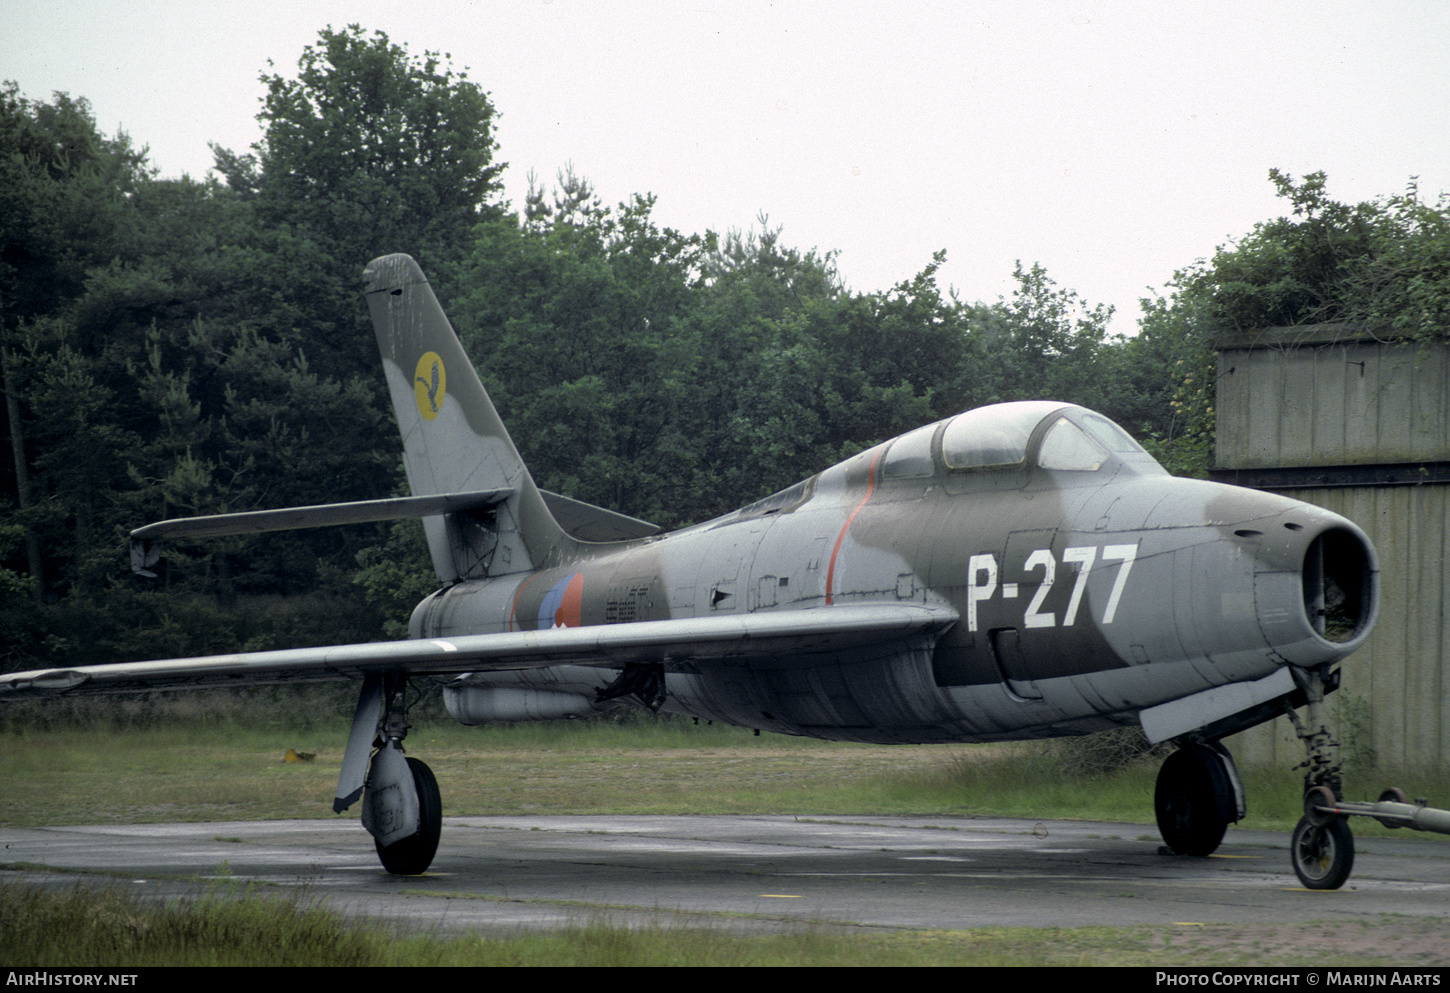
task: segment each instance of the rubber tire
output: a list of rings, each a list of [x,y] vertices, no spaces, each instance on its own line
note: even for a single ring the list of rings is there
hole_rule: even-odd
[[[1325,826],[1316,826],[1307,817],[1300,820],[1293,833],[1291,844],[1291,857],[1295,873],[1306,888],[1314,890],[1331,890],[1340,888],[1352,872],[1354,860],[1354,845],[1352,833],[1345,818],[1337,816]]]
[[[392,875],[418,875],[425,872],[435,856],[441,836],[441,797],[435,776],[426,764],[414,758],[408,758],[407,762],[412,774],[419,801],[419,831],[414,835],[385,847],[375,841],[378,856],[384,868]]]
[[[1403,790],[1397,787],[1390,787],[1381,792],[1378,798],[1378,802],[1391,802],[1405,804],[1409,804],[1409,798]],[[1404,825],[1390,818],[1374,818],[1384,826],[1391,829],[1399,829]]]
[[[1160,832],[1166,845],[1179,855],[1208,856],[1219,847],[1229,823],[1235,819],[1236,805],[1232,784],[1218,754],[1202,744],[1191,744],[1176,751],[1165,760],[1158,776],[1155,789],[1155,812]]]

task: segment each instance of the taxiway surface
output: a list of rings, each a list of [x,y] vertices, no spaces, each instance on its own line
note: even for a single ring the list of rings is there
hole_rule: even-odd
[[[49,885],[107,883],[162,895],[196,891],[222,880],[303,892],[345,911],[426,929],[493,933],[591,923],[693,925],[767,931],[786,928],[968,928],[984,926],[1063,926],[1348,920],[1394,914],[1450,920],[1450,841],[1425,836],[1361,839],[1354,875],[1340,892],[1302,890],[1289,865],[1286,834],[1233,830],[1214,858],[1185,858],[1160,855],[1156,831],[1147,825],[952,817],[630,816],[445,817],[442,843],[431,871],[420,877],[390,877],[378,864],[371,841],[357,824],[339,819],[0,829],[0,862],[10,869],[3,879]]]

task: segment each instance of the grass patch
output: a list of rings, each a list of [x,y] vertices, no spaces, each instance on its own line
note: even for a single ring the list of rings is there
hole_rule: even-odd
[[[158,905],[118,888],[99,890],[82,886],[64,890],[11,883],[0,885],[0,958],[15,966],[362,966],[379,964],[375,940],[331,910],[307,906],[297,899],[250,896],[240,899],[220,891],[193,899],[177,900]]]
[[[1319,925],[1273,940],[1248,941],[1256,930],[1229,926],[1162,928],[981,928],[968,931],[840,932],[808,926],[781,934],[744,935],[719,927],[618,927],[606,920],[545,933],[522,933],[505,937],[408,935],[374,921],[349,918],[302,898],[215,889],[197,897],[158,901],[115,886],[106,890],[0,883],[0,958],[12,968],[207,966],[431,967],[436,966],[922,966],[1408,965],[1424,956],[1389,947],[1382,955],[1334,952],[1335,943],[1367,940],[1364,925]],[[1387,919],[1374,928],[1422,949],[1437,923]]]
[[[119,889],[56,891],[11,883],[0,887],[0,957],[12,967],[281,966],[357,967],[512,966],[1030,965],[1085,964],[1081,953],[1062,954],[1051,942],[1033,941],[1034,951],[1023,952],[995,937],[923,935],[864,937],[827,934],[811,928],[780,935],[744,936],[713,928],[617,927],[603,922],[546,933],[526,933],[505,938],[413,936],[392,933],[375,922],[350,920],[333,911],[292,899],[222,893],[152,905]]]
[[[443,788],[445,815],[566,814],[931,814],[1085,819],[1150,824],[1159,756],[1152,753],[1114,757],[1105,773],[1098,746],[1053,742],[982,745],[876,746],[824,742],[650,715],[580,721],[463,728],[426,703],[413,711],[408,750],[432,766]],[[0,706],[5,763],[0,768],[0,824],[19,826],[328,817],[352,710],[351,687],[167,695],[141,705],[117,697],[45,702],[64,706],[33,721]],[[1244,769],[1250,812],[1242,826],[1288,832],[1300,816],[1300,779],[1292,769]],[[1450,775],[1440,771],[1406,775],[1350,769],[1350,798],[1372,797],[1393,781],[1413,796],[1450,800]],[[1360,817],[1355,833],[1372,836],[1388,830]],[[316,755],[311,762],[283,763],[288,748]]]

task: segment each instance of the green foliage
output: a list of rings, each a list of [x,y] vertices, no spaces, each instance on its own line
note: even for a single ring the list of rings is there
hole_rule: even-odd
[[[446,57],[430,51],[415,59],[380,31],[369,36],[357,24],[340,31],[324,28],[317,43],[303,51],[295,78],[264,74],[263,140],[255,150],[255,173],[248,175],[242,159],[229,153],[220,157],[230,168],[229,179],[245,190],[255,190],[263,221],[307,228],[327,245],[331,254],[354,268],[373,256],[406,249],[427,263],[431,254],[460,245],[474,224],[487,215],[501,188],[501,165],[494,163],[493,106],[484,92],[445,64]]]
[[[50,105],[25,102],[10,83],[0,95],[0,245],[6,385],[20,417],[11,427],[24,437],[31,504],[12,518],[39,550],[48,598],[68,600],[68,613],[111,618],[115,631],[92,630],[91,646],[124,644],[124,532],[148,519],[385,496],[395,489],[399,458],[376,370],[376,349],[355,289],[357,271],[371,254],[401,249],[457,259],[499,188],[488,98],[431,54],[415,60],[384,37],[326,30],[304,54],[296,79],[266,75],[265,138],[249,157],[217,151],[228,183],[157,180],[124,136],[100,136],[85,102],[58,95]],[[173,597],[319,593],[325,598],[347,593],[355,557],[386,530],[375,527],[218,542],[170,551],[165,582]],[[44,616],[30,625],[18,665],[73,642]],[[210,638],[180,647],[191,655]],[[129,651],[153,654],[139,641]]]
[[[1213,456],[1215,423],[1213,411],[1217,358],[1198,329],[1196,311],[1179,296],[1168,299],[1158,296],[1143,300],[1138,335],[1120,343],[1112,353],[1106,376],[1115,386],[1115,402],[1102,407],[1139,438],[1146,448],[1174,475],[1206,479]]]
[[[0,296],[4,299],[6,325],[49,312],[79,292],[90,266],[107,261],[124,246],[129,199],[150,179],[144,152],[134,149],[124,133],[108,139],[99,133],[87,101],[57,93],[51,103],[36,103],[20,97],[15,82],[0,84]]]
[[[1097,353],[1104,343],[1113,308],[1102,305],[1090,308],[1071,290],[1058,289],[1040,264],[1025,270],[1019,260],[1013,274],[1019,285],[1011,300],[1004,302],[987,326],[996,339],[1000,366],[998,391],[1003,399],[1069,399],[1090,407],[1105,406],[1094,396],[1102,386],[1095,374]]]
[[[437,583],[431,560],[428,555],[421,525],[416,520],[403,520],[392,523],[384,544],[369,546],[356,554],[358,568],[351,580],[362,589],[367,600],[383,619],[383,632],[390,638],[408,637],[408,621],[415,606],[436,589]]]
[[[21,667],[21,663],[32,657],[42,636],[37,623],[33,585],[30,577],[21,571],[0,565],[0,671],[10,671]],[[25,528],[11,520],[0,519],[0,562],[20,559],[19,552],[25,540]],[[7,507],[7,517],[11,516]]]
[[[808,301],[839,298],[845,293],[836,266],[837,252],[800,251],[781,242],[782,227],[770,227],[768,215],[762,212],[756,220],[760,228],[743,231],[736,229],[717,239],[706,261],[705,271],[709,285],[722,295],[727,289],[749,301],[746,306],[749,313],[766,319],[777,319],[789,312],[804,307]]]
[[[1350,205],[1329,198],[1325,173],[1309,173],[1298,183],[1275,168],[1268,174],[1280,197],[1290,203],[1290,215],[1257,224],[1249,234],[1175,274],[1172,297],[1145,301],[1137,348],[1171,370],[1172,394],[1152,405],[1163,415],[1155,424],[1140,415],[1123,418],[1126,426],[1143,429],[1150,449],[1175,473],[1204,476],[1212,457],[1216,374],[1211,346],[1214,337],[1226,332],[1329,322],[1359,323],[1381,332],[1416,337],[1441,336],[1450,325],[1450,195],[1442,194],[1433,204],[1422,200],[1413,179],[1404,193]],[[1130,366],[1142,372],[1151,361],[1133,361]]]
[[[1178,274],[1177,283],[1202,311],[1205,321],[1218,331],[1343,321],[1366,323],[1410,334],[1443,334],[1450,321],[1450,197],[1442,193],[1435,203],[1423,202],[1413,179],[1403,194],[1350,205],[1329,198],[1325,173],[1310,173],[1299,183],[1277,170],[1269,171],[1280,196],[1292,204],[1292,216],[1259,223],[1248,236]]]
[[[452,306],[460,331],[537,480],[546,488],[665,523],[679,523],[672,486],[689,468],[681,456],[689,447],[686,414],[696,358],[693,335],[685,320],[698,295],[708,239],[659,228],[652,220],[653,197],[637,197],[612,209],[601,206],[585,181],[566,173],[550,205],[535,191],[523,220],[506,219],[483,227],[462,278],[475,289]]]

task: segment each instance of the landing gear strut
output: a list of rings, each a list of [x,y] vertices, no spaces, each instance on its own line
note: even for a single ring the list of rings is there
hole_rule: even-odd
[[[1403,791],[1393,787],[1382,792],[1376,802],[1348,802],[1342,799],[1343,769],[1337,740],[1330,734],[1325,695],[1336,687],[1338,673],[1327,665],[1312,670],[1286,665],[1296,689],[1264,699],[1260,705],[1203,726],[1191,736],[1177,738],[1180,748],[1164,762],[1157,781],[1155,804],[1158,824],[1170,854],[1204,856],[1212,853],[1220,844],[1228,824],[1244,817],[1243,787],[1229,752],[1215,739],[1247,729],[1281,714],[1289,718],[1306,750],[1304,813],[1290,840],[1291,862],[1300,881],[1307,889],[1324,890],[1340,888],[1352,873],[1355,851],[1348,816],[1369,816],[1386,826],[1450,834],[1450,810],[1429,807],[1424,799],[1409,800]],[[1302,719],[1296,711],[1296,706],[1306,710]]]
[[[1291,670],[1307,701],[1307,719],[1301,720],[1291,707],[1285,710],[1306,749],[1304,815],[1296,827],[1291,842],[1291,859],[1297,876],[1307,889],[1337,889],[1348,879],[1354,864],[1354,839],[1347,823],[1350,815],[1370,816],[1385,826],[1450,834],[1450,810],[1429,807],[1423,798],[1410,803],[1404,791],[1393,787],[1383,791],[1376,802],[1348,802],[1342,799],[1342,767],[1339,757],[1339,743],[1329,734],[1324,694],[1333,676],[1328,670]]]

